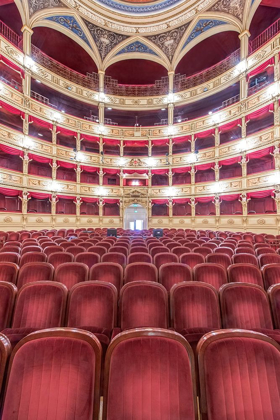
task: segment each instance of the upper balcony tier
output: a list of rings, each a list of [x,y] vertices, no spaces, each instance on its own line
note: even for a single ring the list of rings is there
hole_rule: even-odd
[[[119,84],[117,80],[105,75],[104,86],[104,101],[98,91],[99,77],[97,73],[81,74],[63,65],[45,54],[36,47],[32,46],[31,60],[25,61],[22,49],[22,39],[2,22],[0,22],[1,45],[0,50],[1,55],[24,70],[28,69],[31,73],[33,78],[66,95],[71,96],[86,103],[97,105],[101,101],[105,102],[107,106],[111,106],[117,109],[158,109],[168,104],[168,77],[163,77],[154,84],[146,85],[131,85]],[[239,81],[242,74],[247,73],[279,52],[280,24],[280,18],[250,43],[250,53],[247,63],[240,64],[240,54],[238,50],[220,62],[209,68],[192,76],[186,77],[185,75],[175,74],[174,79],[174,104],[180,105],[197,101],[218,92]]]

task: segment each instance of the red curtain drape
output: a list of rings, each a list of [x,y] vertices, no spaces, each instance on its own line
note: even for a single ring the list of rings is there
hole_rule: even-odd
[[[24,112],[21,111],[13,107],[2,101],[0,101],[0,106],[7,111],[15,115],[21,116],[23,119],[25,115]]]
[[[265,156],[270,155],[270,153],[272,153],[274,149],[273,145],[272,147],[270,147],[260,150],[250,153],[246,154],[247,158],[252,159],[258,159]]]
[[[119,203],[119,199],[109,199],[105,198],[103,199],[104,203],[109,204],[117,204]]]
[[[156,199],[152,200],[152,203],[155,204],[167,204],[168,202],[168,200],[166,199]]]
[[[236,200],[238,201],[240,197],[240,194],[231,194],[227,195],[221,195],[220,198],[221,200],[226,201],[236,201]]]
[[[31,198],[40,199],[49,199],[51,198],[51,194],[44,193],[34,192],[30,192],[29,195]]]
[[[263,191],[256,191],[247,193],[247,197],[250,198],[259,198],[272,197],[273,195],[274,190],[265,190]]]
[[[179,198],[181,199],[176,198],[178,199],[173,199],[173,203],[179,204],[183,204],[190,203],[190,198]]]
[[[125,142],[124,140],[124,145],[128,147],[146,147],[148,145],[148,141],[134,141],[126,140]]]
[[[58,194],[57,196],[59,199],[74,200],[75,202],[76,198],[75,196],[70,196],[62,195]]]
[[[197,165],[196,164],[195,169],[198,170],[203,171],[213,168],[215,164],[214,162],[205,164]]]
[[[242,120],[240,119],[233,121],[229,123],[223,125],[219,127],[219,132],[222,133],[229,131],[242,124]]]
[[[56,131],[57,133],[60,132],[60,134],[67,136],[77,136],[77,133],[74,131],[61,127],[57,127]]]
[[[132,170],[124,169],[123,172],[125,174],[133,174],[135,173],[140,175],[143,174],[147,174],[148,172],[148,170],[142,169],[144,170],[138,169]]]
[[[241,156],[237,156],[239,157],[236,157],[224,160],[219,161],[219,165],[225,166],[229,166],[237,163],[241,161]]]
[[[250,114],[245,117],[246,122],[260,118],[261,118],[270,112],[272,112],[274,108],[274,104],[272,103]]]
[[[11,61],[1,54],[0,55],[0,61],[1,61],[8,66],[14,70],[20,73],[23,79],[24,77],[25,79],[25,74],[23,69],[22,69]]]
[[[48,163],[46,164],[52,163],[52,159],[50,158],[45,157],[33,154],[30,154],[29,152],[29,158],[37,162],[44,163]]]
[[[167,139],[159,139],[155,140],[152,140],[152,144],[155,146],[167,145],[169,144],[169,140]]]
[[[29,118],[29,122],[31,123],[35,123],[35,124],[48,129],[52,129],[53,125],[50,123],[42,120],[30,115]]]
[[[201,203],[207,203],[213,201],[214,197],[215,196],[211,196],[209,197],[196,197],[195,200],[196,202]]]
[[[88,197],[82,197],[82,201],[86,203],[96,203],[98,202],[98,198]]]
[[[85,140],[91,142],[99,142],[100,138],[99,140],[99,137],[89,136],[90,135],[81,134],[81,140]]]
[[[0,188],[0,194],[2,194],[6,196],[13,197],[18,196],[22,196],[22,191],[8,188]]]
[[[120,144],[120,140],[115,139],[103,138],[103,143],[109,145],[118,145]]]
[[[8,155],[22,156],[24,155],[23,151],[18,149],[14,148],[1,144],[0,145],[0,150],[5,153],[10,154]]]
[[[87,166],[81,165],[81,169],[84,171],[92,173],[97,172],[98,168],[94,167]]]
[[[151,174],[163,175],[167,174],[169,170],[170,169],[155,169],[151,171],[153,173]]]
[[[271,66],[273,66],[275,61],[274,58],[275,57],[272,57],[264,63],[253,70],[247,74],[247,81],[254,76],[261,73],[266,69]]]
[[[210,130],[206,130],[206,131],[195,134],[195,138],[205,138],[211,135],[215,134],[215,129],[208,129]]]
[[[191,141],[191,136],[182,136],[184,137],[179,137],[171,139],[173,140],[173,143],[178,144],[176,143],[181,143],[189,141]]]
[[[103,170],[106,174],[115,175],[119,174],[120,172],[120,170],[118,169],[114,169],[104,168]]]
[[[173,168],[172,171],[174,173],[186,173],[191,170],[191,168],[189,165],[188,167],[178,168]]]
[[[63,161],[57,161],[57,163],[60,167],[64,168],[73,169],[77,167],[77,165],[75,164]]]

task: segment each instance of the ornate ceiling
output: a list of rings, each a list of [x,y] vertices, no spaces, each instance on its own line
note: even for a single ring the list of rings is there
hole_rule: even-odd
[[[39,27],[48,27],[59,31],[70,37],[83,47],[93,59],[99,69],[105,69],[113,63],[130,58],[141,58],[154,61],[162,65],[169,71],[174,70],[181,59],[190,49],[200,42],[216,33],[228,31],[233,31],[240,33],[249,28],[251,20],[261,0],[110,0],[15,0],[22,17],[23,23],[32,28]]]

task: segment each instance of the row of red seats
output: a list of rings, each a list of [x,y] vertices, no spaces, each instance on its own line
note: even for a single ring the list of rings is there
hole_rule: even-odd
[[[239,419],[254,420],[261,419],[278,420],[280,412],[280,347],[276,342],[265,335],[250,331],[236,330],[219,331],[205,335],[198,345],[198,364],[200,397],[198,410],[197,403],[197,382],[194,355],[190,346],[186,340],[175,332],[163,329],[138,329],[119,334],[111,343],[106,354],[104,384],[103,420],[151,419],[156,420],[198,420],[199,411],[203,420],[218,420]],[[5,336],[0,335],[0,386],[2,386],[7,364],[8,373],[5,387],[2,420],[36,420],[49,419],[58,420],[65,419],[98,420],[100,405],[100,386],[102,350],[95,336],[85,331],[56,328],[33,333],[22,340],[14,350],[8,364],[10,349],[9,342]]]

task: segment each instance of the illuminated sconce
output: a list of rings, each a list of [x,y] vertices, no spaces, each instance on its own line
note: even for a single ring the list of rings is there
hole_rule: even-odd
[[[211,122],[211,124],[218,124],[220,123],[222,119],[222,115],[220,114],[209,114],[212,115]]]
[[[235,69],[237,74],[240,74],[247,70],[247,62],[248,61],[244,60],[240,62],[236,65]]]
[[[126,159],[122,158],[121,157],[118,161],[118,165],[121,166],[125,166],[126,162]]]
[[[101,186],[102,187],[98,187],[96,190],[96,194],[99,196],[103,196],[107,195],[107,193],[106,189]]]
[[[155,166],[156,162],[156,160],[154,158],[150,157],[146,160],[147,165],[150,167]]]
[[[139,181],[137,180],[132,180],[131,185],[135,186],[139,186]]]
[[[58,122],[62,121],[61,120],[61,116],[59,112],[55,112],[51,115],[53,116],[51,117],[53,121]]]
[[[198,154],[196,153],[191,153],[188,157],[188,162],[190,163],[194,163],[198,161]]]
[[[78,151],[75,156],[75,159],[78,161],[83,161],[85,158],[84,154],[82,152]]]
[[[48,186],[49,190],[54,191],[52,192],[57,192],[61,190],[61,188],[60,184],[56,181],[51,181]]]
[[[166,189],[166,195],[170,197],[173,197],[176,193],[176,191],[174,187],[170,187]]]
[[[175,101],[175,97],[173,93],[169,93],[167,96],[167,103],[171,104],[169,103],[174,103]]]
[[[277,96],[278,94],[279,96],[279,85],[278,83],[274,83],[268,87],[267,92],[268,96],[272,97],[272,98]]]
[[[174,135],[176,131],[175,127],[173,125],[169,125],[167,128],[167,135]]]
[[[247,151],[249,147],[248,146],[247,141],[248,140],[244,139],[240,141],[239,144],[239,150],[242,152],[246,151],[246,149]]]
[[[4,88],[3,82],[2,84],[0,81],[0,92],[2,92]]]
[[[35,68],[35,63],[33,59],[29,56],[25,56],[24,59],[24,64],[26,68],[34,70]]]
[[[104,134],[105,132],[105,128],[103,124],[99,124],[98,128],[99,134]]]
[[[219,193],[223,192],[224,189],[222,184],[219,182],[215,182],[212,186],[211,190],[212,190],[213,193]]]
[[[106,95],[102,92],[100,92],[99,95],[99,102],[105,102],[106,100]]]
[[[274,174],[270,176],[270,181],[272,184],[279,185],[280,183],[280,171],[275,171],[275,173]]]
[[[34,147],[34,143],[33,140],[26,136],[25,138],[24,136],[23,143],[23,147],[27,149],[32,149]]]

